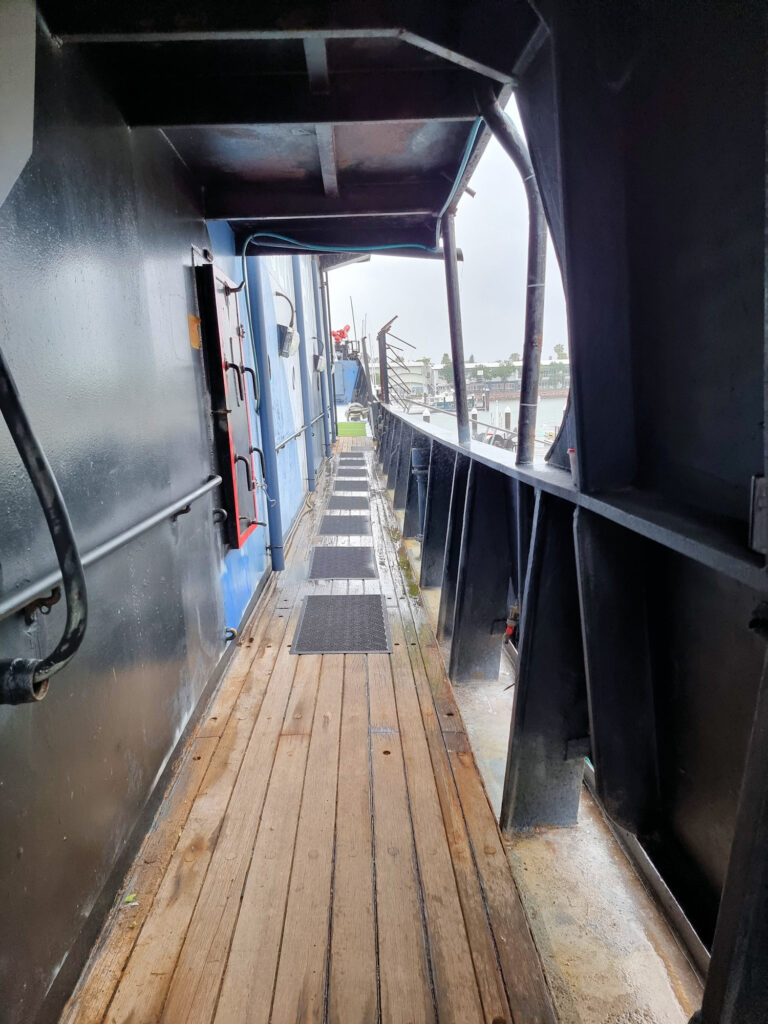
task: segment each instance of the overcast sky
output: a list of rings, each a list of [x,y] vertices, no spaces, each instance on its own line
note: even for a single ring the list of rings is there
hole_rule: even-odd
[[[525,194],[518,172],[495,140],[491,139],[470,183],[476,198],[465,194],[459,205],[456,220],[457,244],[465,256],[458,270],[466,357],[473,355],[477,361],[507,359],[512,352],[522,352],[524,317],[528,218]],[[394,315],[399,314],[393,332],[418,347],[410,356],[428,356],[439,363],[442,354],[450,350],[443,263],[436,261],[373,255],[368,263],[350,265],[329,273],[332,329],[351,323],[350,295],[354,303],[358,334],[367,313],[367,333],[375,338],[376,331]],[[551,245],[548,251],[543,351],[546,359],[556,344],[567,345],[566,315],[559,270]],[[508,109],[520,126],[513,103]]]

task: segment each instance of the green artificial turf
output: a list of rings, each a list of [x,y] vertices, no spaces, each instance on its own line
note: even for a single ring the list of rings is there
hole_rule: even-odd
[[[337,433],[339,437],[355,437],[366,436],[366,424],[363,422],[338,422],[337,427]]]

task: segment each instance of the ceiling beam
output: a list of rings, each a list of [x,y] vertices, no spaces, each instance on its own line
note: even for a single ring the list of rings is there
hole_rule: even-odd
[[[327,197],[338,198],[339,194],[339,187],[337,173],[336,151],[333,125],[327,124],[318,124],[315,129],[324,191]]]
[[[396,185],[398,184],[355,186],[344,189],[343,195],[328,193],[324,195],[297,191],[269,190],[263,184],[208,187],[205,194],[205,214],[208,219],[233,221],[242,220],[261,222],[300,220],[344,219],[362,217],[379,219],[407,215],[434,216],[444,201],[448,188],[445,180]]]
[[[109,3],[94,4],[92,0],[40,0],[50,31],[64,43],[99,42],[189,42],[231,40],[261,41],[308,38],[339,39],[373,38],[402,40],[418,48],[503,83],[510,81],[513,59],[535,27],[537,19],[528,4],[496,0],[467,0],[444,5],[427,0],[340,0],[300,4],[286,0],[233,0],[216,5],[207,0],[187,0],[181,13],[178,3],[171,0],[113,0]]]
[[[286,124],[324,124],[438,121],[472,121],[478,116],[473,94],[479,77],[460,71],[406,71],[394,73],[355,72],[329,75],[329,94],[311,92],[306,75],[221,77],[209,80],[180,75],[155,76],[146,67],[142,76],[135,76],[133,70],[116,86],[116,98],[128,125],[165,128]]]

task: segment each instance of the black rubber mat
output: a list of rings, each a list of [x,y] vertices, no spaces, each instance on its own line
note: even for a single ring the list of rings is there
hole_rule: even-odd
[[[363,469],[349,468],[344,466],[340,466],[337,475],[337,479],[344,478],[349,478],[356,479],[367,478],[368,476],[367,470]]]
[[[339,456],[339,465],[365,465],[366,461],[363,456],[354,456],[343,455]]]
[[[295,636],[290,649],[293,654],[356,653],[392,652],[384,597],[380,595],[331,596],[311,595],[305,598]]]
[[[361,495],[331,495],[326,506],[328,510],[343,511],[367,511],[370,507],[369,499],[365,496]]]
[[[355,546],[351,547],[317,546],[312,549],[309,575],[309,579],[375,579],[378,575],[372,547]]]
[[[370,517],[366,515],[343,516],[329,515],[324,515],[318,533],[321,536],[365,536],[370,535],[371,531]]]
[[[337,480],[334,485],[334,492],[339,492],[368,491],[368,482],[364,480],[353,479],[349,480],[345,480]]]

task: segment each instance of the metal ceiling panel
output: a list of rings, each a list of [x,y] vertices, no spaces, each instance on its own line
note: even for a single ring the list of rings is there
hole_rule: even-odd
[[[475,160],[466,161],[470,144],[476,159],[488,139],[484,129],[476,133],[475,91],[492,80],[502,97],[508,96],[513,65],[538,24],[524,0],[483,0],[482,6],[499,31],[478,30],[484,14],[475,3],[413,5],[402,0],[372,0],[363,5],[347,0],[301,7],[269,0],[257,5],[241,0],[218,6],[192,0],[181,9],[169,0],[138,0],[97,6],[89,0],[42,0],[43,15],[64,47],[77,47],[113,96],[128,125],[161,128],[204,191],[205,217],[228,220],[240,238],[259,230],[272,231],[311,245],[435,247],[440,212],[454,194],[458,174],[467,181]]]

